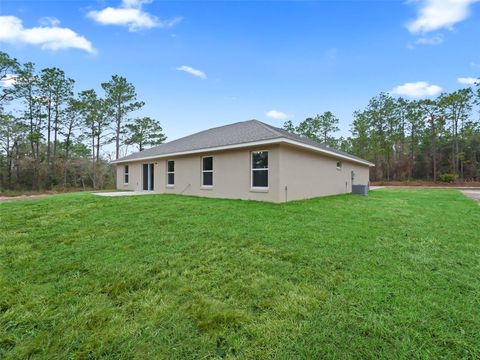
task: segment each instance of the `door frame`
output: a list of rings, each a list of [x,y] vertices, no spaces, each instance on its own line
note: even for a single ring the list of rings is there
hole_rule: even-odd
[[[142,190],[145,191],[154,191],[154,163],[143,163],[142,166]],[[147,182],[145,182],[145,173],[147,177]],[[145,190],[145,186],[146,184],[147,188]]]

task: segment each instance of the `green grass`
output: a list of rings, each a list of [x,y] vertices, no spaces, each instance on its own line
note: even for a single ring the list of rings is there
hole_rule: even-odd
[[[378,190],[365,197],[345,195],[281,204],[162,195],[108,198],[85,194],[56,195],[45,199],[0,204],[0,358],[13,359],[101,358],[118,359],[174,358],[179,359],[222,358],[254,359],[331,358],[341,359],[394,358],[480,358],[480,206],[454,190]]]

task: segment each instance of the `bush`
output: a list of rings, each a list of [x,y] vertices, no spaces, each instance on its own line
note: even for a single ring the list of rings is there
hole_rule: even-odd
[[[456,178],[456,175],[451,173],[447,173],[439,175],[437,180],[440,182],[447,183],[451,183],[455,182]]]

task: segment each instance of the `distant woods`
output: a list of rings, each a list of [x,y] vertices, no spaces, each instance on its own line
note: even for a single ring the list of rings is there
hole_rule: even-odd
[[[138,99],[134,85],[121,76],[113,75],[109,81],[99,84],[98,90],[88,89],[76,92],[74,79],[69,78],[61,69],[55,67],[38,70],[32,62],[22,63],[0,51],[0,190],[31,190],[81,188],[98,189],[113,186],[114,172],[108,162],[125,154],[128,149],[141,150],[164,142],[166,137],[159,122],[153,118],[133,116],[145,103]],[[350,136],[337,138],[335,134],[339,129],[339,119],[329,111],[306,119],[295,126],[291,120],[284,124],[285,129],[369,160],[377,166],[371,170],[371,180],[408,180],[421,179],[437,181],[459,181],[480,180],[480,83],[471,87],[440,95],[437,99],[408,100],[383,93],[371,99],[365,109],[355,112]],[[105,151],[107,144],[112,152]]]
[[[166,140],[162,127],[158,121],[149,117],[133,117],[134,112],[143,108],[144,102],[137,99],[136,88],[123,77],[114,74],[109,81],[100,84],[101,92],[89,89],[75,93],[75,81],[67,76],[64,71],[56,67],[37,70],[32,62],[21,64],[6,53],[0,52],[0,190],[10,189],[21,190],[39,190],[57,188],[91,188],[96,189],[112,186],[114,174],[108,161],[122,157],[121,150],[129,146],[141,150],[146,146],[159,144]],[[114,144],[113,154],[103,151],[107,144]]]
[[[371,171],[371,180],[429,180],[446,182],[480,180],[480,122],[479,118],[480,94],[480,80],[474,87],[461,89],[450,93],[443,93],[435,99],[413,100],[392,97],[384,92],[371,99],[366,108],[355,112],[350,137],[334,138],[334,134],[338,129],[338,120],[330,111],[305,120],[296,126],[289,120],[284,125],[285,129],[371,161],[376,165]]]

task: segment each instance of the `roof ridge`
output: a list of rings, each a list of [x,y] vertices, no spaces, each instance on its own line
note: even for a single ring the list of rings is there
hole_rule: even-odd
[[[257,121],[255,120],[248,120],[244,121],[239,121],[234,123],[217,126],[203,130],[197,132],[192,134],[187,135],[171,141],[175,141],[179,140],[193,136],[203,133],[213,130],[221,128],[228,127],[234,125],[251,121]]]
[[[202,133],[221,128],[227,127],[238,124],[242,123],[251,122],[257,122],[261,123],[261,122],[255,119],[251,119],[249,120],[239,121],[234,123],[222,125],[203,130],[199,131],[195,133],[191,134],[172,140],[152,147],[138,152],[136,153],[141,153],[147,150],[149,150],[163,147],[164,145],[181,140],[195,136]]]
[[[254,119],[253,121],[257,122],[259,124],[266,129],[273,133],[279,137],[283,137],[284,135],[280,132],[273,126],[269,124],[267,124],[261,121]]]

